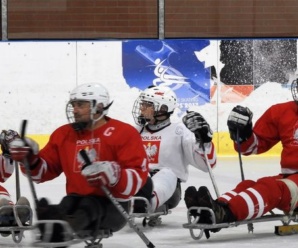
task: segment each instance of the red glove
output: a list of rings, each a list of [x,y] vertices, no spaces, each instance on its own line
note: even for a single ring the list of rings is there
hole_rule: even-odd
[[[25,138],[25,142],[21,139],[19,138],[15,138],[9,145],[9,151],[11,155],[11,159],[12,159],[19,162],[23,162],[25,160],[24,159],[28,158],[30,164],[35,162],[33,161],[37,158],[36,154],[37,155],[39,151],[39,147],[37,143],[33,140],[29,138]]]
[[[82,175],[85,176],[88,182],[91,186],[96,186],[107,185],[112,187],[112,186],[116,185],[120,178],[121,174],[121,170],[120,165],[113,161],[96,161],[98,162],[94,162],[90,165],[85,167],[82,171]]]

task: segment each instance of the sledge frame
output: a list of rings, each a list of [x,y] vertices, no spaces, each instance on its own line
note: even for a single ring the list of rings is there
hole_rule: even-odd
[[[51,248],[58,247],[66,247],[83,242],[86,244],[85,248],[101,248],[104,246],[100,243],[104,238],[108,238],[114,235],[112,233],[110,230],[105,230],[101,229],[97,230],[95,237],[91,235],[88,231],[79,235],[74,232],[70,226],[68,222],[60,220],[38,220],[34,226],[35,236],[37,237],[37,241],[33,242],[32,247],[47,247]],[[63,228],[65,241],[61,242],[50,242],[49,240],[54,224],[60,224]],[[46,229],[43,240],[39,239],[41,234],[40,233],[38,227],[39,224],[46,224]]]
[[[249,232],[253,232],[253,226],[252,224],[256,223],[276,221],[281,221],[284,226],[288,226],[292,222],[298,222],[298,213],[292,214],[294,215],[277,214],[265,215],[259,218],[247,220],[238,221],[227,223],[216,223],[215,219],[215,215],[212,209],[204,207],[190,207],[187,212],[187,218],[188,222],[182,225],[183,227],[189,229],[191,237],[195,240],[198,240],[202,238],[205,229],[209,229],[226,228],[236,227],[240,225],[247,224]],[[200,214],[202,210],[209,211],[211,215],[212,224],[198,223],[199,219],[199,215],[194,218],[191,214],[191,211],[197,211],[198,215]],[[195,230],[199,230],[199,234],[195,234]]]
[[[29,206],[23,205],[6,205],[8,206],[4,206],[0,207],[0,213],[3,211],[9,212],[13,213],[10,220],[15,220],[16,224],[12,226],[0,226],[0,232],[10,232],[11,235],[13,240],[17,244],[21,242],[24,235],[23,235],[25,231],[33,229],[32,222],[33,215],[32,210]],[[17,210],[24,208],[28,210],[29,210],[30,216],[28,223],[29,224],[23,225],[19,217]]]
[[[134,197],[131,198],[131,206],[130,208],[129,215],[133,217],[134,218],[146,218],[159,216],[166,215],[170,214],[171,212],[165,204],[161,206],[154,212],[150,211],[150,204],[147,198],[134,196]],[[134,204],[136,200],[144,201],[145,205],[145,210],[147,210],[143,213],[135,213],[134,210]]]

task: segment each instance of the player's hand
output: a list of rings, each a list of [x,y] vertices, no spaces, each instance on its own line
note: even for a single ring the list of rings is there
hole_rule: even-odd
[[[121,169],[119,164],[113,161],[96,161],[98,162],[94,162],[90,165],[85,167],[82,171],[82,175],[85,176],[88,182],[91,186],[96,186],[107,185],[111,187],[115,185],[116,185],[120,178],[121,174]]]
[[[25,141],[20,138],[15,138],[9,145],[9,151],[11,155],[11,159],[16,160],[14,161],[23,162],[27,157],[29,161],[29,163],[33,163],[33,160],[35,160],[39,151],[39,145],[33,140],[29,138],[25,138]]]
[[[198,141],[199,142],[207,143],[211,142],[213,135],[213,133],[209,125],[202,115],[196,112],[191,111],[187,111],[187,113],[183,118],[182,120],[186,127],[195,134],[196,138]]]
[[[228,118],[227,124],[229,129],[230,137],[232,140],[237,142],[237,133],[238,131],[239,141],[241,143],[247,140],[252,134],[252,122],[253,114],[250,110],[249,108],[240,106],[241,105],[237,105],[237,106],[233,108]]]

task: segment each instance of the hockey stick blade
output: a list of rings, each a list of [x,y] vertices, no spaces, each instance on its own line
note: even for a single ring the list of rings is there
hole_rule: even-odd
[[[275,226],[275,234],[281,236],[291,235],[294,234],[298,234],[298,224],[293,224],[295,225],[289,225]]]
[[[126,220],[129,224],[131,228],[135,231],[146,245],[149,248],[154,248],[155,246],[153,244],[138,227],[134,222],[132,219],[132,218],[122,206],[115,198],[107,187],[103,186],[101,186],[101,188],[105,194],[110,200],[118,210],[120,213]],[[83,149],[79,152],[83,159],[84,159],[85,163],[84,167],[91,165],[91,162],[86,151]]]

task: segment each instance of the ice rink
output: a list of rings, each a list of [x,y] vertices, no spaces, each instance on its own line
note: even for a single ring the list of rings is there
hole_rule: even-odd
[[[179,206],[173,210],[171,214],[163,217],[163,222],[161,226],[152,228],[148,227],[142,227],[142,219],[136,219],[136,222],[147,238],[157,247],[185,247],[189,248],[220,247],[257,247],[288,247],[297,247],[298,234],[290,236],[278,236],[274,234],[274,226],[282,224],[280,222],[254,223],[254,233],[248,233],[247,225],[243,225],[236,227],[223,229],[217,233],[211,233],[210,240],[203,237],[199,240],[193,240],[188,229],[183,228],[183,224],[187,222],[186,207],[182,199]],[[233,157],[219,157],[217,166],[213,171],[217,186],[221,194],[232,189],[241,180],[240,165],[238,156]],[[243,157],[242,158],[245,179],[256,179],[263,176],[279,174],[279,157],[262,157]],[[113,234],[113,236],[102,241],[103,247],[116,248],[123,247],[127,248],[136,247],[147,247],[141,238],[127,225],[124,229]],[[65,183],[64,177],[61,177],[49,182],[43,184],[35,185],[38,198],[43,197],[48,197],[52,203],[58,203],[63,196],[65,191],[64,183]],[[190,166],[190,173],[188,182],[182,184],[183,194],[185,189],[192,184],[198,187],[204,185],[208,186],[213,195],[216,196],[209,174],[204,173]],[[16,245],[9,236],[6,238],[0,237],[0,241],[1,247],[32,247],[32,241],[35,235],[30,231],[26,231],[21,243]],[[21,188],[21,193],[29,198],[33,206],[32,196],[27,178],[20,174]],[[11,189],[12,198],[15,199],[15,178],[13,175],[5,184],[8,189]],[[71,247],[85,247],[85,243],[79,243]]]

